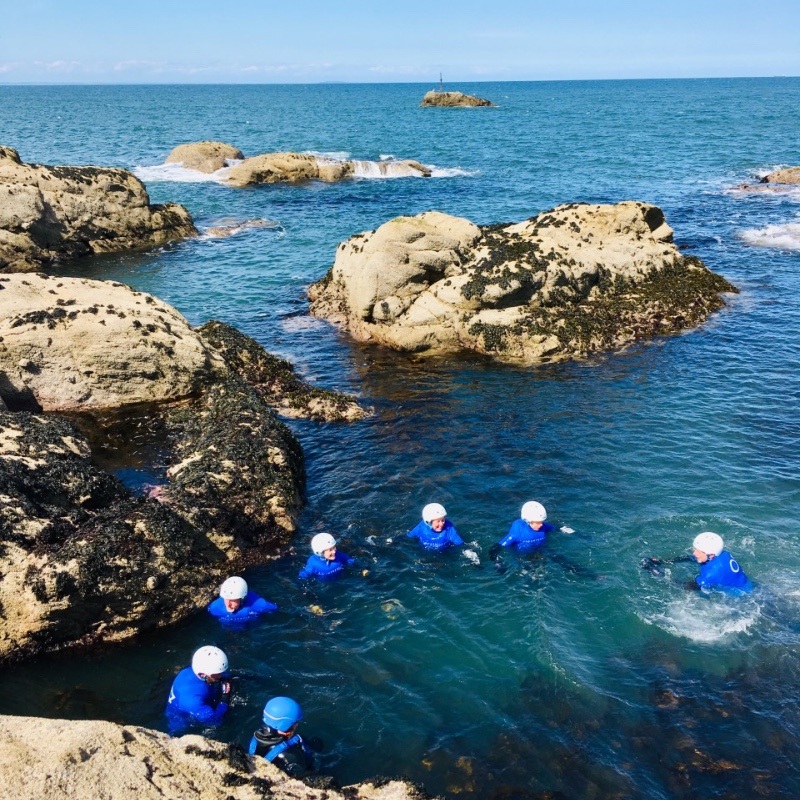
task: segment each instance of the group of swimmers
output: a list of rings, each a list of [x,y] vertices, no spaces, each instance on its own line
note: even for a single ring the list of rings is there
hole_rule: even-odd
[[[220,723],[228,710],[232,691],[231,682],[227,679],[228,659],[223,650],[206,644],[195,652],[191,664],[179,673],[172,684],[166,710],[171,734],[181,732],[192,723],[215,725]],[[299,776],[307,773],[313,766],[313,747],[296,732],[304,713],[298,703],[289,697],[277,696],[267,701],[262,713],[263,726],[253,733],[249,748],[250,755],[260,755],[291,775]],[[642,567],[658,573],[662,565],[683,560],[694,560],[700,564],[700,572],[687,588],[709,591],[717,590],[738,594],[749,592],[753,586],[736,560],[725,550],[722,536],[706,531],[694,537],[692,558],[680,557],[667,560],[652,558],[645,561]],[[240,627],[264,615],[276,611],[278,607],[251,591],[243,578],[234,575],[222,584],[218,597],[207,608],[225,627]],[[508,532],[489,552],[492,559],[503,548],[511,548],[520,553],[536,552],[544,543],[547,535],[556,529],[547,520],[546,508],[538,501],[528,501],[522,506],[520,517],[512,523]],[[464,544],[443,505],[431,502],[423,508],[421,521],[406,536],[418,540],[424,549],[437,552]],[[312,554],[299,574],[299,579],[336,580],[357,560],[339,551],[335,539],[330,533],[318,533],[311,540]]]

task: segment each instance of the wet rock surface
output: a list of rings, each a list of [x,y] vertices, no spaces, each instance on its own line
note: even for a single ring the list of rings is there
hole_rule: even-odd
[[[15,149],[0,146],[0,272],[33,271],[47,265],[86,255],[137,249],[191,236],[197,233],[189,213],[184,207],[176,204],[153,205],[143,184],[127,170],[92,166],[48,166],[23,163]]]
[[[0,278],[0,301],[17,310],[4,316],[0,338],[0,513],[0,663],[72,646],[119,640],[174,623],[207,603],[221,578],[248,565],[267,561],[292,535],[304,488],[303,454],[299,443],[270,406],[317,420],[356,419],[366,414],[352,398],[303,384],[288,363],[270,356],[253,340],[218,322],[195,331],[169,305],[119,284],[32,275],[13,275]],[[133,426],[152,429],[165,464],[148,496],[136,496],[101,467],[100,453],[112,427],[116,432],[109,449],[133,435]],[[143,382],[152,389],[142,394],[134,349],[146,330],[143,363],[159,374]],[[76,299],[82,293],[100,292],[107,302],[98,307]],[[71,419],[30,412],[49,408],[70,409]],[[48,308],[24,309],[29,298],[47,298]],[[72,393],[70,403],[53,400],[60,386]],[[153,348],[161,335],[177,339]],[[70,378],[77,375],[82,382],[77,393]],[[180,354],[189,345],[190,360]]]
[[[397,780],[368,782],[340,789],[321,776],[308,782],[321,785],[316,788],[286,775],[264,759],[249,757],[240,746],[224,744],[193,735],[176,738],[149,729],[100,721],[45,720],[40,718],[0,716],[0,779],[6,787],[14,787],[13,796],[19,800],[83,800],[94,797],[110,800],[164,798],[179,800],[202,797],[206,800],[263,800],[266,796],[278,800],[425,800],[430,797],[412,785]]]
[[[458,91],[443,91],[431,90],[425,94],[420,104],[423,107],[485,107],[494,106],[495,104],[488,100],[476,96],[468,95]]]
[[[250,384],[255,387],[268,404],[283,416],[329,422],[358,420],[368,416],[369,411],[359,405],[356,399],[348,395],[312,386],[299,378],[289,362],[265,351],[256,341],[229,325],[216,321],[210,321],[197,330],[202,339],[212,348]]]
[[[410,352],[452,352],[468,349],[506,361],[531,364],[586,356],[597,351],[622,348],[640,339],[671,333],[696,326],[725,304],[719,293],[737,290],[723,278],[709,271],[699,259],[682,255],[672,240],[672,231],[659,207],[631,201],[612,205],[567,204],[520,223],[479,227],[466,220],[435,212],[393,219],[373,231],[357,235],[339,246],[333,267],[323,279],[310,287],[311,313],[345,326],[355,338]]]
[[[774,171],[768,174],[761,179],[761,184],[800,184],[800,166],[795,166]]]

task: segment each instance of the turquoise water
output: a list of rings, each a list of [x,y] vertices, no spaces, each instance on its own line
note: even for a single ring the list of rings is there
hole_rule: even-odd
[[[232,323],[293,362],[312,381],[359,394],[376,414],[351,427],[292,423],[307,453],[308,497],[294,552],[246,575],[252,587],[281,606],[279,614],[248,633],[224,633],[203,614],[158,637],[105,653],[48,660],[7,673],[1,711],[72,717],[99,717],[163,728],[162,709],[172,675],[201,643],[215,642],[228,652],[240,686],[236,707],[215,737],[246,743],[268,696],[291,693],[306,710],[305,730],[326,740],[320,768],[345,783],[378,774],[405,775],[448,797],[521,799],[547,792],[566,798],[795,797],[800,793],[800,553],[797,546],[800,372],[800,193],[744,193],[734,188],[777,166],[800,163],[796,132],[800,79],[479,84],[457,87],[497,101],[495,109],[418,109],[425,86],[0,87],[0,143],[16,147],[25,161],[119,165],[138,171],[155,201],[184,202],[201,226],[269,221],[227,238],[200,238],[146,254],[92,259],[69,268],[71,274],[118,279],[168,300],[196,324],[213,317]],[[743,290],[700,330],[581,363],[519,369],[473,357],[415,358],[353,343],[325,322],[308,318],[305,287],[328,270],[339,241],[397,215],[437,209],[485,223],[523,219],[564,201],[615,202],[628,198],[662,206],[681,246]],[[249,155],[279,149],[345,154],[357,159],[414,158],[435,167],[435,177],[235,190],[157,166],[175,144],[206,138],[230,141]],[[640,569],[642,558],[685,553],[695,533],[716,529],[760,589],[745,599],[701,598]],[[553,522],[575,533],[553,533],[544,553],[530,560],[507,559],[501,574],[486,557],[528,498],[544,502]],[[330,529],[370,572],[331,586],[304,588],[295,579],[311,534]],[[428,501],[443,502],[472,554],[426,555],[402,538]],[[680,564],[672,574],[688,580],[693,566]]]

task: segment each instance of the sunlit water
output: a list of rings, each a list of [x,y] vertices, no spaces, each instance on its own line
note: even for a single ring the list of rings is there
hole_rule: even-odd
[[[294,362],[309,380],[358,394],[376,413],[368,421],[344,427],[292,422],[307,455],[308,498],[294,552],[246,575],[253,587],[282,609],[250,632],[224,633],[204,613],[154,638],[104,653],[47,660],[5,673],[2,712],[109,719],[164,728],[163,705],[172,676],[202,642],[226,649],[239,683],[236,705],[214,737],[246,744],[268,696],[289,693],[305,707],[304,730],[326,740],[320,768],[345,783],[379,774],[405,775],[451,797],[519,799],[548,791],[567,798],[794,797],[800,793],[800,556],[797,545],[800,371],[800,193],[746,193],[735,188],[780,165],[796,164],[800,79],[531,83],[461,86],[499,103],[495,109],[418,109],[425,86],[168,87],[0,87],[0,142],[16,147],[27,162],[120,164],[145,178],[152,200],[184,202],[203,230],[221,223],[242,227],[230,238],[205,237],[146,254],[92,259],[70,268],[70,273],[121,280],[173,303],[194,323],[223,318]],[[519,220],[567,201],[614,202],[628,198],[662,205],[680,246],[743,290],[701,329],[584,363],[517,369],[472,357],[417,359],[350,342],[327,323],[307,317],[306,286],[329,268],[339,241],[397,215],[437,209],[485,223]],[[436,169],[432,179],[360,179],[341,184],[237,190],[159,165],[174,144],[201,139],[227,140],[248,154],[294,149],[370,161],[412,157]],[[642,558],[686,553],[694,534],[716,529],[759,588],[745,599],[705,598],[679,588],[696,570],[682,563],[660,578],[640,569]],[[501,572],[486,557],[527,499],[544,502],[553,522],[575,533],[554,533],[538,558],[506,558]],[[335,586],[303,587],[296,580],[311,534],[329,529],[370,574],[356,572]],[[430,556],[403,538],[428,501],[443,502],[471,550]],[[153,469],[133,458],[124,478],[134,483]]]

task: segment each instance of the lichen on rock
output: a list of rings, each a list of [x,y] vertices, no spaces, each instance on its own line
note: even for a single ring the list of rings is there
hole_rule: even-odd
[[[513,362],[534,363],[582,357],[600,350],[621,348],[639,339],[684,330],[699,324],[724,304],[719,293],[737,291],[723,278],[710,272],[699,259],[683,256],[673,242],[672,231],[658,207],[631,201],[612,205],[567,204],[519,223],[477,227],[467,220],[433,212],[390,220],[375,231],[356,235],[338,247],[335,262],[326,276],[308,289],[313,314],[344,325],[357,340],[376,342],[408,352],[454,352],[465,349]]]
[[[0,146],[0,272],[33,271],[44,265],[91,254],[137,249],[191,236],[197,233],[188,210],[176,204],[153,205],[143,184],[127,170],[92,166],[48,166],[23,163],[13,148]]]

